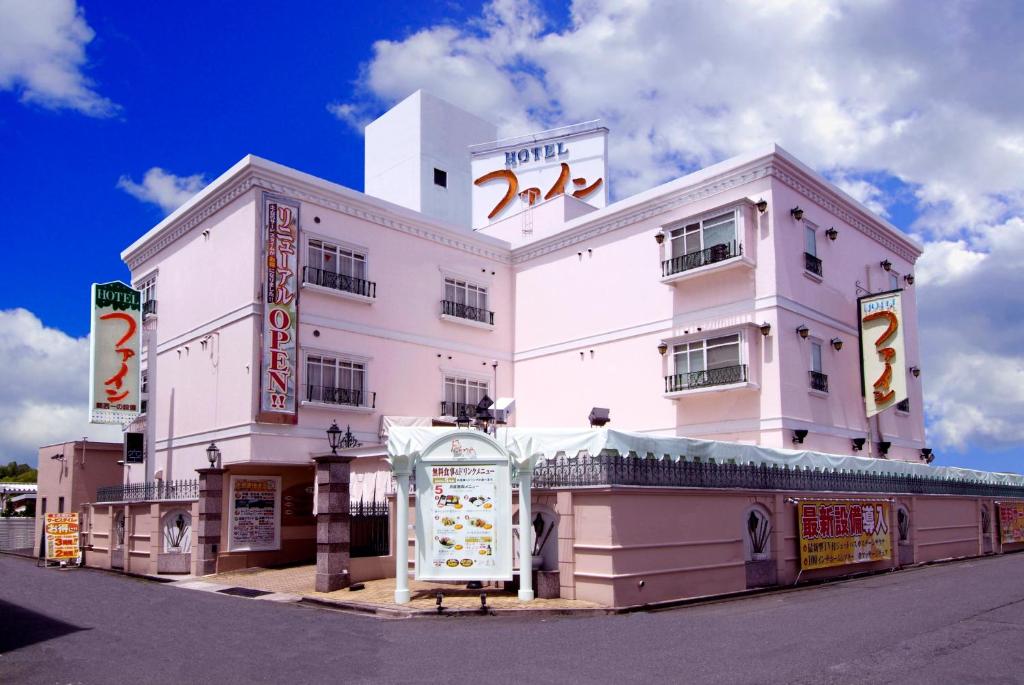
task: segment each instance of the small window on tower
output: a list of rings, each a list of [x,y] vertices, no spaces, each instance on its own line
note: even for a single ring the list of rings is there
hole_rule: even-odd
[[[445,188],[447,187],[447,172],[438,168],[434,168],[434,181],[435,185]]]

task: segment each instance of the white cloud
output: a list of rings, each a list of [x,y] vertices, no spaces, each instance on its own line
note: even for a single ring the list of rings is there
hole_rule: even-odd
[[[206,185],[205,177],[200,174],[185,177],[177,176],[158,167],[152,167],[145,174],[141,183],[134,182],[129,176],[121,175],[116,186],[141,201],[156,204],[167,214],[178,208]]]
[[[84,13],[74,0],[0,0],[0,90],[14,90],[19,92],[22,101],[53,109],[73,109],[90,116],[104,117],[116,114],[120,107],[95,91],[93,82],[83,72],[87,62],[86,47],[94,38],[95,33],[85,20]]]
[[[376,42],[352,98],[338,116],[358,123],[421,87],[497,123],[501,137],[601,117],[609,128],[611,194],[619,199],[699,167],[774,141],[835,180],[847,192],[884,216],[889,202],[910,202],[918,216],[911,229],[928,244],[918,267],[921,332],[931,429],[939,447],[965,445],[976,439],[992,445],[1019,444],[1024,417],[1019,371],[1024,361],[1024,290],[1019,217],[1024,213],[1024,52],[1018,48],[1024,8],[1020,3],[908,2],[901,0],[723,0],[714,4],[668,0],[577,0],[571,7],[569,26],[553,30],[530,0],[497,0],[476,20],[460,27],[446,24],[425,28],[402,40]]]
[[[0,311],[0,356],[9,361],[4,384],[0,384],[0,424],[5,427],[0,433],[0,462],[16,461],[35,463],[38,448],[43,445],[86,437],[95,440],[121,441],[121,427],[88,424],[88,404],[89,342],[87,337],[74,338],[57,329],[45,327],[33,313],[21,308]]]

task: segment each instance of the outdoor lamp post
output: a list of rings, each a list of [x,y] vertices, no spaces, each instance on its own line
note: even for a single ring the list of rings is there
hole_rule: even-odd
[[[337,425],[336,421],[332,421],[331,426],[326,431],[331,449],[333,454],[336,455],[338,447],[340,446],[342,433]]]
[[[488,433],[494,418],[494,416],[490,409],[494,402],[485,394],[476,407],[476,421],[483,432]]]
[[[216,446],[215,442],[211,442],[209,446],[206,449],[207,458],[211,468],[215,468],[220,461],[221,453],[220,449]]]
[[[461,406],[459,410],[459,414],[456,419],[456,425],[460,430],[464,430],[468,429],[471,423],[471,420],[466,413],[465,406]]]

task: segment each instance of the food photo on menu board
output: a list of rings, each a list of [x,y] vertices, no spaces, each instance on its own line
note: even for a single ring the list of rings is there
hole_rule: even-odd
[[[492,570],[495,566],[496,528],[494,501],[496,469],[495,465],[438,465],[429,467],[433,497],[432,505],[433,534],[431,538],[431,563],[436,568],[459,568]]]

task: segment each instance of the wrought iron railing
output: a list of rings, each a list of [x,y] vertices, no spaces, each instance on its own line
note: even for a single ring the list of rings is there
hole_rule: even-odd
[[[1024,488],[1010,485],[920,476],[787,468],[778,465],[717,463],[713,460],[703,461],[672,460],[668,458],[646,458],[626,457],[611,455],[569,457],[563,456],[542,463],[535,468],[531,484],[536,488],[554,488],[622,485],[628,486],[716,488],[775,490],[942,494],[994,497],[1024,497]]]
[[[306,385],[306,401],[338,405],[361,407],[375,408],[375,392],[367,392],[363,390],[312,385]]]
[[[822,261],[814,255],[805,252],[805,269],[810,272],[815,274],[820,277],[823,276],[822,265]]]
[[[663,277],[669,276],[742,255],[742,244],[737,245],[736,240],[731,242],[714,245],[705,249],[665,260],[662,264]]]
[[[366,280],[322,269],[306,266],[303,270],[303,278],[305,283],[311,284],[340,291],[348,292],[375,299],[376,284]]]
[[[472,419],[476,417],[477,405],[473,404],[453,402],[441,402],[441,416],[449,416],[458,417],[463,410],[467,416]]]
[[[909,398],[905,398],[896,404],[896,409],[901,412],[910,413],[910,403]]]
[[[471,306],[450,301],[442,300],[442,311],[444,315],[481,322],[491,325],[494,325],[494,312],[485,309]]]
[[[389,538],[390,534],[388,505],[386,501],[372,502],[359,501],[350,505],[350,551],[351,557],[387,556],[389,552]]]
[[[142,313],[143,317],[151,315],[156,315],[157,311],[157,299],[150,299],[142,303]]]
[[[747,378],[747,365],[738,365],[713,369],[665,376],[665,392],[669,393],[698,388],[746,382]]]
[[[828,376],[823,373],[813,371],[809,371],[809,377],[811,389],[822,392],[829,392],[828,381]]]
[[[169,500],[193,500],[198,499],[198,480],[171,480],[136,483],[101,487],[97,489],[96,502],[162,501]]]

